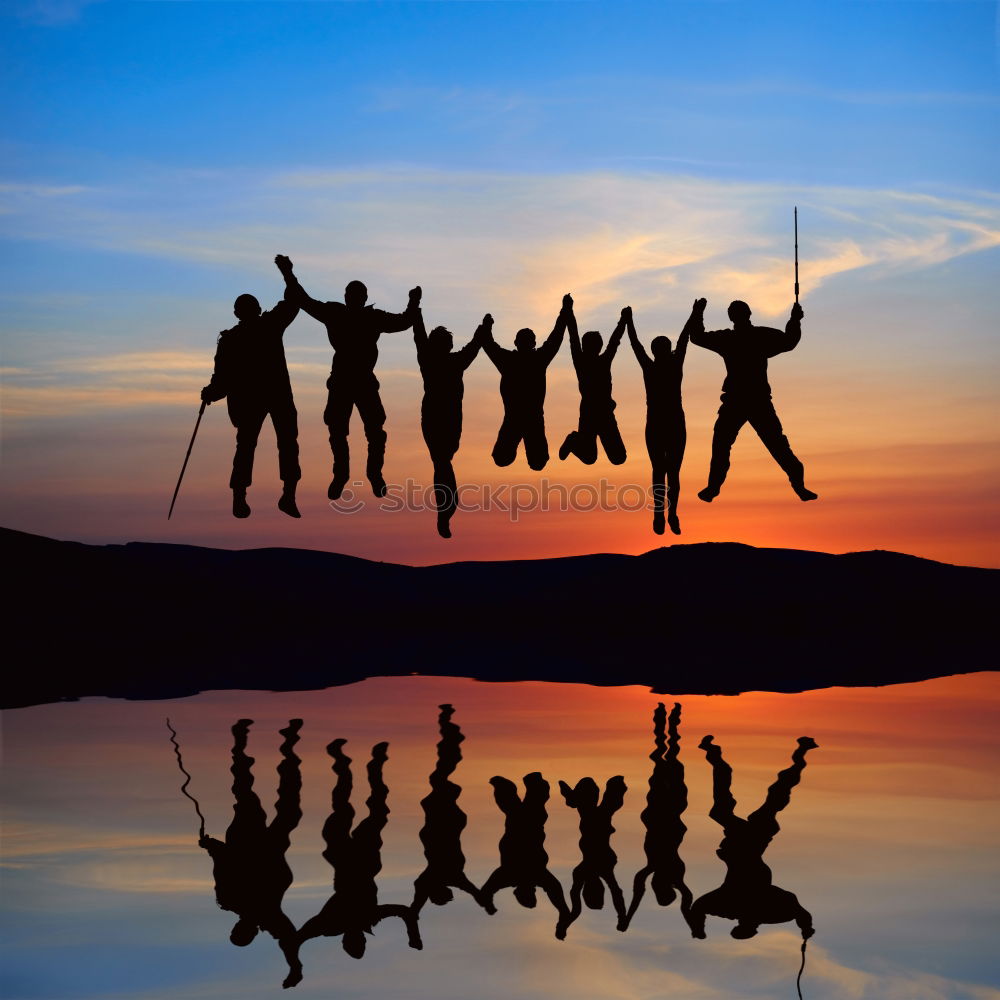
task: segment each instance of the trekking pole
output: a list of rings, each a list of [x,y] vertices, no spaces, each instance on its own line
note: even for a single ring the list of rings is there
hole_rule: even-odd
[[[176,738],[177,734],[171,725],[169,718],[167,718],[166,723],[167,727],[171,734],[171,741],[173,745],[179,768],[185,779],[181,787],[181,792],[193,802],[195,809],[200,821],[199,840],[205,836],[205,819],[202,813],[197,799],[186,790],[192,778],[183,765],[180,748]]]
[[[794,271],[795,276],[794,285],[795,301],[798,305],[799,296],[798,252],[797,225],[797,205],[794,209],[794,260],[795,258]]]
[[[207,403],[202,401],[198,414],[196,423],[187,450],[173,495],[168,513],[168,520],[170,519],[179,490],[200,424],[201,420],[206,408]]]

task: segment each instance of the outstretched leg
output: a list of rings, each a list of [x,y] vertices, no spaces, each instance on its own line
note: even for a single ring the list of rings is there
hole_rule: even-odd
[[[726,478],[730,465],[730,456],[731,448],[741,428],[748,418],[744,407],[726,399],[724,394],[713,431],[712,452],[708,483],[706,487],[698,493],[699,498],[706,502],[711,502],[718,494]]]
[[[798,741],[798,745],[792,756],[792,764],[778,774],[775,782],[769,787],[763,804],[747,817],[748,822],[754,824],[762,822],[773,823],[776,831],[777,827],[776,815],[789,804],[792,789],[799,783],[802,771],[806,765],[806,752],[819,746],[811,737],[801,737]]]
[[[384,429],[386,414],[379,393],[379,384],[373,376],[371,382],[358,394],[356,402],[363,424],[368,444],[366,475],[374,493],[378,497],[386,496],[386,487],[383,476],[383,468],[387,436]]]
[[[663,534],[665,529],[664,502],[666,497],[666,489],[665,480],[666,474],[665,453],[661,431],[647,418],[645,433],[645,440],[651,467],[652,478],[651,489],[653,504],[653,532],[659,534]]]
[[[328,745],[327,752],[333,759],[332,770],[337,778],[332,793],[332,810],[324,825],[322,834],[326,847],[322,856],[334,867],[349,848],[351,827],[356,813],[350,801],[352,789],[351,759],[343,753],[344,739],[336,739]]]
[[[295,753],[294,748],[299,739],[299,732],[302,725],[302,719],[292,719],[286,728],[279,732],[285,737],[280,749],[282,759],[277,768],[279,779],[277,800],[275,804],[275,816],[270,828],[280,838],[286,850],[291,833],[297,826],[302,816],[300,800],[302,780],[300,770],[301,761]]]
[[[492,453],[492,458],[497,466],[504,467],[511,465],[516,458],[517,450],[522,438],[521,421],[513,416],[505,412]]]
[[[802,501],[816,500],[817,494],[807,489],[804,484],[804,468],[793,452],[779,420],[770,398],[755,405],[750,413],[749,422],[765,445],[772,456],[788,477],[793,489]]]
[[[713,805],[709,814],[711,818],[725,828],[736,819],[735,814],[736,801],[731,792],[732,768],[723,760],[721,748],[714,744],[713,737],[709,735],[703,738],[698,747],[705,751],[706,757],[713,769]]]
[[[668,522],[673,533],[679,535],[681,532],[677,508],[680,490],[680,472],[686,445],[686,427],[681,414],[679,423],[672,428],[668,444],[666,460]]]
[[[297,412],[291,398],[272,406],[271,417],[275,432],[277,444],[279,465],[279,474],[283,484],[283,494],[278,505],[281,511],[297,519],[300,515],[295,502],[295,496],[297,484],[301,477],[299,458]]]
[[[333,478],[328,489],[328,497],[332,500],[339,499],[343,490],[350,478],[350,453],[348,439],[350,420],[354,407],[354,398],[350,386],[343,384],[335,384],[331,379],[328,383],[329,392],[327,404],[324,413],[324,421],[328,428],[329,438],[333,459]]]
[[[255,840],[265,830],[267,821],[265,812],[253,788],[254,780],[252,770],[254,759],[246,754],[247,739],[252,720],[241,719],[232,728],[234,742],[232,752],[232,762],[231,772],[233,776],[234,817],[226,833],[226,841],[230,844],[237,844],[246,840]]]

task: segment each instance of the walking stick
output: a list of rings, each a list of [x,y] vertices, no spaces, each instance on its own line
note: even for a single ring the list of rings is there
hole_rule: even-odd
[[[173,495],[168,513],[168,520],[170,519],[180,487],[199,427],[201,420],[206,408],[206,402],[202,401],[198,414],[196,423],[187,450],[176,486]]]
[[[797,205],[794,209],[794,244],[795,250],[794,254],[795,260],[795,278],[794,285],[795,301],[798,305],[799,297],[798,253],[797,226]]]

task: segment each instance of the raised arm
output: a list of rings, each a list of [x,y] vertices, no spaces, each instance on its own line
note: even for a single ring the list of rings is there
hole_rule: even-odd
[[[769,357],[791,350],[796,347],[801,338],[801,320],[804,315],[802,307],[797,302],[792,305],[791,314],[784,331],[772,330],[768,336],[767,351]]]
[[[419,357],[427,345],[428,339],[426,330],[422,316],[422,312],[419,308],[415,311],[412,324],[415,346]]]
[[[646,367],[652,363],[650,358],[643,346],[639,340],[634,325],[631,307],[625,307],[622,311],[621,318],[625,323],[630,343],[636,358],[642,368]]]
[[[678,363],[683,364],[689,340],[692,334],[704,333],[704,313],[707,303],[706,298],[700,298],[694,301],[691,313],[679,337],[673,353]]]
[[[510,352],[498,345],[493,338],[493,317],[487,313],[480,328],[481,334],[481,345],[483,350],[498,369],[502,370],[503,363],[506,355]]]
[[[626,322],[623,314],[611,335],[603,353],[609,364],[613,361],[621,342],[626,326]]]
[[[311,298],[304,290],[293,272],[293,266],[291,261],[286,255],[276,255],[275,262],[286,282],[285,300],[303,309],[312,317],[321,322],[325,322],[328,311],[326,303]]]
[[[578,368],[582,357],[582,345],[581,345],[577,322],[572,307],[572,301],[569,296],[565,296],[563,302],[563,309],[560,315],[560,319],[565,319],[565,324],[569,334],[571,357],[575,368]],[[570,298],[570,305],[568,311],[566,308],[566,298]]]
[[[486,314],[483,320],[470,341],[455,353],[460,367],[463,371],[469,367],[481,348],[485,346],[485,329],[492,326],[492,318],[490,314]]]
[[[538,350],[538,354],[543,358],[546,365],[552,361],[560,348],[567,326],[571,322],[575,325],[575,318],[573,314],[573,301],[571,295],[567,294],[563,296],[562,309],[556,321],[554,328]]]
[[[379,320],[378,327],[379,333],[399,332],[408,329],[413,325],[416,315],[419,311],[422,290],[419,285],[410,290],[407,308],[403,313],[395,314],[376,309]]]

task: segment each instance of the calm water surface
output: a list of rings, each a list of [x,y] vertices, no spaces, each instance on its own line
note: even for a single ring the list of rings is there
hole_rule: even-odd
[[[287,965],[273,937],[262,934],[245,948],[229,943],[234,917],[217,906],[211,857],[198,846],[198,818],[186,797],[164,719],[171,717],[210,835],[222,839],[233,817],[231,726],[240,718],[254,719],[248,739],[256,790],[270,815],[275,800],[281,728],[301,717],[302,819],[292,833],[287,859],[294,877],[282,907],[297,928],[321,911],[331,894],[331,868],[322,856],[334,778],[326,745],[339,737],[353,762],[353,807],[363,821],[372,746],[389,742],[383,773],[388,807],[377,886],[379,904],[409,904],[425,866],[422,806],[438,757],[438,705],[449,702],[465,740],[451,780],[462,789],[457,804],[469,819],[461,838],[468,878],[480,887],[497,867],[504,822],[489,779],[540,773],[551,785],[545,843],[549,870],[568,893],[580,857],[580,814],[564,802],[558,783],[623,776],[627,791],[614,819],[615,874],[629,904],[636,873],[645,865],[643,820],[654,751],[653,714],[659,699],[642,689],[524,683],[487,685],[463,680],[416,677],[374,680],[321,692],[280,694],[225,692],[166,702],[129,703],[96,699],[4,713],[3,974],[0,992],[4,998],[238,998],[279,996]],[[712,818],[712,769],[698,743],[710,733],[733,769],[732,788],[741,817],[757,809],[803,735],[817,740],[765,856],[775,885],[794,893],[815,924],[801,987],[806,1000],[849,997],[935,1000],[1000,998],[997,765],[1000,760],[1000,674],[980,674],[880,689],[833,689],[796,695],[748,694],[737,697],[683,697],[679,735],[687,798],[680,856],[695,900],[722,884],[727,868],[716,854],[723,830]],[[705,940],[695,940],[677,902],[662,908],[647,891],[626,933],[620,932],[609,895],[600,910],[584,908],[561,941],[555,938],[557,914],[543,892],[530,910],[503,888],[491,916],[466,892],[443,906],[428,902],[419,913],[420,951],[408,947],[405,921],[388,916],[375,926],[360,961],[345,953],[340,937],[317,937],[301,946],[304,980],[284,996],[304,998],[652,998],[795,997],[802,936],[794,922],[766,925],[751,939],[732,938],[733,920],[708,916]]]

